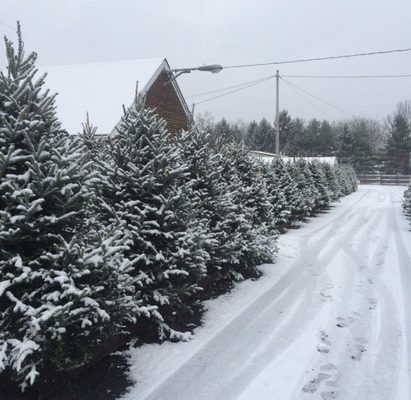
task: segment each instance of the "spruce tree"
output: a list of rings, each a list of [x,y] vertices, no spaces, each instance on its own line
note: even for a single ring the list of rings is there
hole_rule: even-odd
[[[402,204],[404,213],[407,217],[411,217],[411,186],[409,186],[407,190],[404,193],[403,200]]]
[[[290,220],[292,216],[292,204],[286,193],[289,181],[284,186],[284,177],[285,171],[281,161],[280,160],[276,160],[264,167],[264,175],[266,176],[267,186],[268,198],[273,208],[274,225],[276,229],[282,229]]]
[[[302,201],[300,207],[300,213],[303,215],[308,215],[314,210],[316,206],[316,202],[319,195],[317,190],[314,185],[311,173],[308,167],[308,163],[303,159],[297,159],[297,160],[287,165],[292,180],[294,180],[301,195]]]
[[[223,162],[218,149],[223,145],[210,146],[210,132],[194,130],[181,134],[177,139],[181,156],[188,169],[188,173],[185,179],[189,185],[189,189],[186,193],[186,198],[190,204],[189,208],[195,212],[192,216],[193,223],[204,230],[204,248],[208,255],[207,268],[207,275],[203,284],[212,285],[215,281],[230,279],[230,272],[228,267],[231,259],[238,256],[236,248],[236,232],[231,228],[238,218],[236,212],[237,208],[229,191],[228,185],[222,176],[223,170]]]
[[[329,191],[330,199],[332,201],[339,199],[342,195],[338,182],[338,179],[335,172],[336,168],[335,166],[332,166],[327,163],[323,163],[322,165],[322,169],[327,183],[327,187]]]
[[[273,128],[264,117],[257,126],[257,122],[252,122],[249,126],[247,132],[248,143],[249,143],[252,150],[262,151],[269,152],[273,152],[275,143],[275,133]]]
[[[279,188],[284,194],[286,200],[287,206],[287,210],[290,212],[289,221],[292,221],[298,218],[304,211],[305,205],[305,201],[303,197],[303,193],[299,190],[297,181],[293,178],[291,173],[289,172],[293,169],[292,164],[285,164],[281,159],[277,159],[273,161],[272,166],[274,169],[276,174],[279,178]]]
[[[410,170],[411,133],[411,126],[410,117],[401,112],[401,110],[397,110],[393,118],[389,122],[389,134],[386,146],[386,162],[385,169],[387,173],[397,173],[408,174]]]
[[[202,226],[196,226],[196,220],[191,218],[194,212],[186,198],[190,191],[191,181],[186,179],[189,173],[187,167],[182,161],[175,140],[165,127],[165,121],[159,118],[153,110],[144,108],[143,100],[137,96],[133,106],[125,111],[115,136],[110,140],[108,157],[96,163],[99,173],[95,185],[100,203],[100,219],[110,224],[117,222],[125,226],[128,248],[124,253],[132,265],[133,286],[138,291],[145,306],[157,308],[152,313],[159,331],[159,338],[163,339],[167,336],[174,338],[185,338],[180,333],[175,331],[170,324],[173,318],[169,317],[178,309],[185,308],[187,298],[199,290],[198,283],[206,274],[207,253],[204,251]]]
[[[115,254],[122,246],[118,232],[110,232],[110,238],[104,238],[103,231],[87,231],[89,223],[86,206],[92,196],[87,185],[89,178],[81,143],[72,139],[62,130],[55,113],[54,96],[43,90],[44,76],[36,79],[35,52],[25,57],[19,26],[17,52],[9,40],[5,40],[8,64],[7,72],[0,72],[0,370],[14,373],[22,382],[22,387],[34,383],[43,368],[64,369],[81,365],[92,356],[94,347],[112,333],[121,332],[123,324],[137,312],[129,287],[126,262]]]
[[[315,207],[319,209],[324,209],[329,205],[330,201],[330,192],[328,188],[327,181],[319,162],[311,162],[307,164],[313,180],[313,184],[318,194],[316,200]]]
[[[358,182],[358,180],[355,171],[353,167],[348,165],[344,165],[340,167],[343,170],[347,177],[349,184],[350,193],[351,193],[357,190]]]
[[[268,195],[266,181],[263,175],[263,168],[248,155],[248,151],[243,144],[237,145],[226,145],[221,153],[222,161],[224,165],[223,176],[228,186],[228,192],[237,208],[236,212],[238,215],[232,223],[238,236],[237,241],[239,245],[236,250],[240,252],[236,260],[240,274],[252,275],[258,273],[257,266],[263,262],[271,260],[273,256],[275,241],[277,234],[273,212],[273,208],[268,199]]]
[[[355,173],[352,167],[347,165],[342,165],[337,167],[335,172],[340,189],[341,194],[344,196],[349,194],[356,190],[357,185],[356,182],[356,178]]]

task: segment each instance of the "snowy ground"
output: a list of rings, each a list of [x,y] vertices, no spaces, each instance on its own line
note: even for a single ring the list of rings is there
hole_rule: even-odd
[[[279,255],[276,263],[263,266],[264,276],[256,282],[248,281],[241,283],[231,293],[209,303],[204,325],[196,330],[192,341],[184,343],[165,343],[161,345],[146,345],[131,351],[132,365],[131,374],[136,384],[124,398],[128,400],[269,400],[277,399],[402,400],[411,399],[410,375],[411,357],[411,237],[410,226],[401,213],[401,200],[405,187],[361,186],[358,192],[344,199],[329,212],[313,219],[307,224],[282,236],[279,241]]]

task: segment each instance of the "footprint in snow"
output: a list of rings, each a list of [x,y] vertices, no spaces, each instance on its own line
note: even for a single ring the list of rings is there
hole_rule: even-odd
[[[339,317],[337,318],[337,322],[336,326],[340,328],[344,328],[348,326],[349,326],[350,322],[349,320],[341,317]]]
[[[329,363],[324,365],[320,368],[322,371],[333,371],[337,370],[337,368],[333,363]]]
[[[321,330],[320,333],[320,338],[321,342],[325,344],[330,346],[331,344],[332,343],[328,340],[329,338],[329,336],[325,330]]]
[[[374,282],[372,278],[370,276],[369,278],[368,276],[367,281],[369,284],[374,284]]]
[[[330,348],[327,344],[323,343],[321,343],[317,345],[317,351],[321,353],[328,353],[330,352]]]
[[[350,325],[358,318],[360,317],[360,313],[356,312],[353,312],[352,315],[351,315],[346,318],[338,317],[337,320],[336,326],[342,328],[348,327]]]
[[[369,309],[371,310],[375,310],[377,306],[377,300],[373,298],[368,298],[367,300],[369,304]]]
[[[378,258],[376,262],[375,261],[376,266],[380,266],[384,264],[385,260],[384,258]]]
[[[366,351],[366,347],[362,344],[356,344],[356,354],[351,356],[352,359],[356,361],[360,361],[364,352]]]
[[[320,292],[321,300],[324,302],[331,302],[333,301],[333,297],[325,292],[323,291]]]
[[[303,386],[302,391],[306,393],[313,393],[317,391],[319,386],[321,382],[330,378],[331,378],[331,375],[324,373],[319,373],[315,378],[308,383]]]
[[[332,363],[328,363],[321,366],[320,370],[323,371],[333,374],[332,379],[328,379],[324,381],[325,386],[330,387],[334,387],[334,388],[339,386],[338,381],[338,376],[337,367]]]

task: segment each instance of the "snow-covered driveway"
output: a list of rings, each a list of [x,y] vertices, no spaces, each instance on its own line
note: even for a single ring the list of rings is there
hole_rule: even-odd
[[[209,303],[204,325],[196,330],[192,341],[184,343],[166,343],[162,345],[148,345],[132,350],[132,375],[137,383],[125,397],[129,400],[264,400],[313,399],[404,400],[411,399],[410,375],[411,361],[411,237],[410,226],[401,213],[401,200],[404,187],[360,186],[359,191],[345,198],[327,213],[314,218],[307,224],[282,236],[279,241],[279,255],[276,263],[263,266],[264,276],[256,282],[249,281],[241,283],[231,293]]]

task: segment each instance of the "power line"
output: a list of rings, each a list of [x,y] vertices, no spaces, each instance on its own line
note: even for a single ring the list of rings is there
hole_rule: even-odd
[[[318,111],[329,119],[331,119],[330,115],[323,110],[312,102],[305,96],[303,95],[294,87],[287,81],[283,79],[282,79],[284,83],[286,83],[288,87],[292,90],[299,96],[302,98],[314,108],[318,110]]]
[[[322,99],[319,97],[296,85],[288,81],[283,78],[281,78],[282,80],[283,81],[289,85],[290,85],[303,92],[321,102],[327,105],[345,113],[355,117],[359,117],[358,116],[346,110],[327,101]]]
[[[282,75],[282,77],[291,78],[303,78],[324,79],[354,79],[381,78],[410,78],[411,74],[399,74],[395,75]]]
[[[228,87],[223,88],[205,92],[198,93],[187,96],[185,96],[186,98],[199,97],[207,95],[224,91],[232,89],[234,89],[249,85],[254,83],[256,84],[264,81],[270,78],[274,78],[276,76],[274,75],[270,75],[270,76],[251,81],[246,82]]]
[[[392,75],[281,75],[281,78],[302,78],[325,79],[349,79],[372,78],[410,78],[411,74],[394,74]],[[275,75],[270,75],[270,76],[251,81],[244,82],[239,84],[210,91],[197,93],[190,95],[186,96],[186,98],[201,97],[211,94],[222,92],[232,89],[241,89],[246,88],[255,84],[271,79],[275,77]],[[204,102],[214,99],[214,97],[209,99],[204,100]],[[218,96],[215,98],[222,97],[224,96]],[[230,92],[223,95],[233,93]],[[195,104],[200,104],[200,102]]]
[[[401,49],[397,49],[381,51],[367,52],[358,53],[341,55],[334,56],[318,57],[302,59],[289,60],[270,62],[263,63],[245,64],[233,65],[223,66],[224,69],[237,68],[254,67],[261,66],[276,65],[287,64],[308,62],[330,60],[334,60],[338,59],[359,57],[377,55],[408,52],[411,51],[411,48],[405,48]]]
[[[269,80],[275,78],[275,74],[274,76],[270,76],[266,78],[261,79],[253,83],[246,85],[234,90],[232,90],[226,93],[206,99],[196,103],[196,105],[197,105],[220,98],[239,91],[261,83]]]
[[[14,31],[15,29],[15,28],[5,23],[1,22],[0,21],[0,25],[1,25],[10,29]]]

